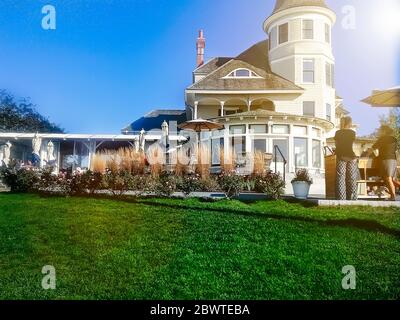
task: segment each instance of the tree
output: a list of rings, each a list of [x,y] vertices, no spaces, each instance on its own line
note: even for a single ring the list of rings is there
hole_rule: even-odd
[[[27,98],[23,98],[18,100],[6,90],[0,90],[0,132],[28,132],[51,133],[62,133],[65,131],[57,125],[51,122],[37,111],[35,105]]]

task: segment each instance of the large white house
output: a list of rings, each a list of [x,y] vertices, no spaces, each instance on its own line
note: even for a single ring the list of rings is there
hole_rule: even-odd
[[[100,147],[137,146],[139,139],[144,137],[147,142],[146,146],[162,137],[161,125],[164,121],[176,124],[189,120],[204,118],[224,124],[224,130],[203,133],[202,138],[205,143],[209,143],[213,165],[218,168],[221,148],[227,152],[234,149],[238,155],[250,154],[257,150],[276,155],[273,160],[281,165],[281,173],[286,162],[285,172],[293,173],[298,168],[308,168],[313,175],[323,177],[324,171],[323,147],[327,145],[327,139],[334,135],[340,117],[347,113],[342,104],[342,99],[336,94],[334,78],[335,61],[332,50],[332,40],[331,31],[334,26],[336,17],[335,13],[327,7],[324,0],[278,0],[271,15],[262,23],[267,37],[235,57],[217,57],[204,62],[205,44],[204,34],[201,30],[197,42],[197,66],[193,73],[193,82],[185,91],[185,110],[155,110],[122,129],[122,135],[39,135],[43,144],[41,150],[43,159],[47,158],[46,151],[50,141],[54,144],[55,156],[58,169],[90,167],[90,158]],[[29,147],[34,134],[0,133],[0,139],[4,144],[9,140],[14,146],[14,153],[23,160],[29,158]],[[186,138],[175,132],[171,138],[184,143]],[[158,129],[158,132],[148,132],[152,129]]]
[[[295,168],[304,167],[313,172],[324,172],[322,151],[328,137],[333,135],[337,126],[337,118],[346,113],[341,103],[342,99],[336,95],[334,79],[334,67],[335,61],[332,51],[332,42],[331,31],[337,15],[327,7],[324,0],[278,0],[272,14],[265,20],[263,27],[268,39],[256,44],[236,57],[216,57],[204,63],[204,39],[201,31],[198,40],[198,66],[193,73],[193,84],[185,90],[187,118],[194,119],[200,118],[211,119],[224,124],[226,130],[222,133],[211,137],[215,150],[223,141],[224,149],[235,148],[238,153],[247,153],[259,150],[263,152],[275,153],[276,145],[288,162],[287,171],[294,172]]]

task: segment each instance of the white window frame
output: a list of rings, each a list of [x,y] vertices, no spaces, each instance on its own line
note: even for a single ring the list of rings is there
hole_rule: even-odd
[[[314,40],[315,38],[315,21],[312,19],[302,19],[302,39],[305,40]],[[305,31],[309,31],[309,29],[305,29],[305,22],[307,21],[311,21],[312,23],[312,34],[311,38],[306,38],[305,35]]]
[[[274,26],[271,30],[269,34],[269,49],[271,50],[277,47],[278,45],[278,30],[277,26]]]
[[[325,36],[324,35],[325,39],[325,42],[329,44],[331,44],[331,26],[327,23],[325,23],[325,27],[323,28],[325,28],[324,32]]]
[[[316,109],[316,105],[315,101],[303,101],[302,108],[303,108],[302,110],[302,114],[305,116],[310,116],[315,117]],[[305,114],[304,109],[305,109],[304,106],[305,108],[305,103],[313,103],[313,115]]]
[[[302,63],[302,70],[303,68],[302,77],[302,83],[307,84],[314,84],[315,82],[315,59],[311,58],[303,58]],[[313,81],[305,81],[305,73],[306,71],[304,67],[305,62],[312,62],[313,66],[312,73],[313,75]],[[307,72],[311,72],[310,70],[307,70]]]
[[[285,22],[287,23],[283,23],[278,26],[277,30],[277,34],[278,46],[281,45],[285,44],[285,43],[289,42],[290,29],[290,25],[289,22]],[[280,28],[285,25],[287,24],[288,27],[287,28],[288,32],[287,30],[287,41],[281,42],[280,32]]]
[[[229,73],[229,74],[222,78],[227,79],[258,79],[263,78],[260,76],[255,72],[247,68],[238,68],[230,72]],[[240,70],[245,70],[249,72],[250,76],[237,76],[236,73]]]
[[[325,75],[326,81],[325,81],[327,86],[334,88],[335,83],[334,82],[334,64],[330,63],[331,62],[326,62],[325,65]]]
[[[326,103],[326,118],[327,120],[332,122],[332,105],[330,103]],[[329,108],[329,113],[328,111]]]

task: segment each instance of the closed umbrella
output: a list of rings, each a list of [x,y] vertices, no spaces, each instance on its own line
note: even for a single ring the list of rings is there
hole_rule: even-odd
[[[373,90],[372,95],[362,100],[362,102],[366,103],[374,107],[400,107],[400,86],[392,88],[385,90]]]

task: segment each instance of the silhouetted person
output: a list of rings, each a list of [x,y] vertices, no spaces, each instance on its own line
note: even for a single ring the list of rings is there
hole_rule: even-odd
[[[335,139],[337,163],[336,172],[336,196],[338,200],[357,200],[357,180],[359,176],[358,159],[353,150],[353,144],[356,138],[355,131],[351,130],[352,124],[352,119],[349,117],[345,117],[341,119],[341,129],[335,133]]]
[[[379,137],[376,143],[372,146],[372,150],[379,150],[379,155],[378,157],[379,161],[381,174],[389,190],[391,196],[390,200],[395,201],[396,192],[396,186],[400,188],[400,182],[397,181],[397,159],[396,155],[397,145],[397,141],[394,135],[394,130],[389,127],[390,126],[382,125],[380,129]]]

